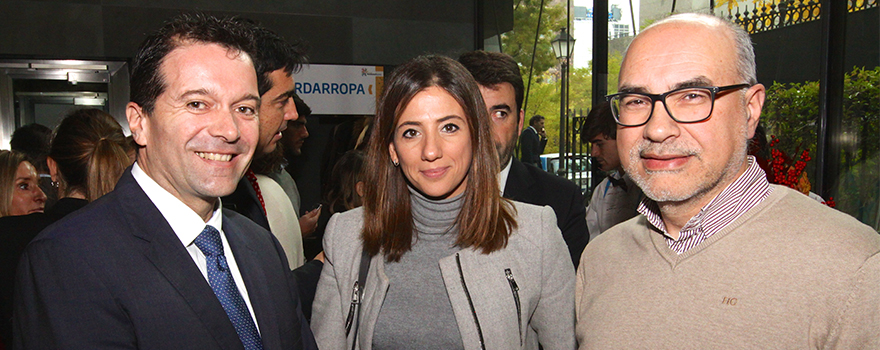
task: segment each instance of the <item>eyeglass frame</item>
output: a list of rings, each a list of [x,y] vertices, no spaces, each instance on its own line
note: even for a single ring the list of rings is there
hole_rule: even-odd
[[[746,88],[751,88],[754,84],[743,83],[739,84],[729,85],[720,87],[716,86],[694,86],[682,87],[671,90],[661,94],[654,94],[635,92],[627,92],[617,93],[605,96],[607,102],[611,103],[612,99],[620,96],[629,95],[639,95],[647,97],[651,99],[651,107],[649,115],[644,122],[638,124],[628,125],[621,123],[612,102],[611,111],[613,116],[617,124],[626,127],[635,127],[642,126],[648,123],[652,117],[657,102],[661,101],[668,115],[675,121],[683,124],[698,123],[706,120],[710,118],[714,109],[714,103],[717,95],[721,92]],[[711,95],[711,104],[709,112],[704,118],[693,121],[682,121],[673,116],[667,105],[665,100],[668,95],[687,89],[705,89],[710,91]]]

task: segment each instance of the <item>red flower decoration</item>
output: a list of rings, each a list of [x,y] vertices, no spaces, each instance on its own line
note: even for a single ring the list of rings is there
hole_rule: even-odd
[[[804,173],[807,162],[811,160],[809,150],[795,151],[794,154],[800,154],[798,159],[794,160],[785,153],[775,147],[780,141],[775,135],[771,135],[769,144],[771,158],[769,162],[762,159],[758,159],[759,164],[766,171],[769,183],[784,185],[808,195],[811,188],[809,180]],[[836,204],[831,197],[829,200],[822,203],[834,208]]]

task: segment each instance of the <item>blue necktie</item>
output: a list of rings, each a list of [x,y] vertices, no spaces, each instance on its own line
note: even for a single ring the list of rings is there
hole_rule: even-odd
[[[207,271],[209,283],[233,325],[246,350],[263,350],[261,339],[247,306],[237,288],[234,281],[225,257],[219,231],[215,228],[209,225],[197,236],[194,242],[206,257]]]

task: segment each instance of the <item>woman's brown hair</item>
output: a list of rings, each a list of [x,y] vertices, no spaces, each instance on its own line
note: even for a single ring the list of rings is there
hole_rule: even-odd
[[[398,261],[402,255],[411,249],[413,242],[413,224],[409,189],[403,172],[391,162],[389,149],[399,117],[415,95],[428,87],[439,87],[451,95],[463,108],[470,133],[473,157],[467,176],[467,187],[464,193],[464,202],[454,224],[458,227],[457,247],[479,249],[486,254],[504,248],[507,244],[511,230],[516,227],[513,204],[501,197],[497,179],[500,169],[498,157],[489,130],[487,110],[476,82],[469,72],[459,63],[449,58],[440,56],[419,56],[396,68],[385,85],[385,89],[378,106],[367,150],[366,185],[364,200],[364,229],[362,234],[366,251],[371,255],[382,253],[388,261]]]
[[[17,170],[22,162],[26,161],[26,155],[20,152],[5,150],[0,150],[0,217],[8,216],[12,205],[12,198],[14,189]]]
[[[124,171],[131,163],[127,151],[130,146],[119,123],[110,115],[98,109],[80,109],[71,112],[64,118],[56,129],[49,155],[56,164],[60,178],[60,197],[68,196],[75,191],[84,195],[86,200],[92,201],[113,190]]]
[[[346,211],[358,207],[362,205],[362,199],[357,190],[357,184],[363,181],[364,177],[364,167],[365,157],[362,151],[354,150],[350,150],[341,156],[333,167],[329,180],[330,188],[325,198],[327,205],[323,210],[329,210],[330,214]]]

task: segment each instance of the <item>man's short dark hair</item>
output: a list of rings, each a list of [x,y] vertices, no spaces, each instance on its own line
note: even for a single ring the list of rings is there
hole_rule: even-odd
[[[131,101],[138,104],[147,114],[152,113],[156,99],[166,90],[166,83],[160,68],[166,56],[176,48],[193,42],[218,44],[234,52],[244,53],[253,59],[256,55],[255,37],[251,27],[246,25],[240,20],[230,17],[219,18],[200,13],[194,14],[184,14],[174,18],[143,42],[133,60],[131,76]]]
[[[592,139],[601,134],[610,139],[616,139],[617,124],[612,114],[609,102],[602,102],[591,110],[585,121],[581,131],[581,142],[586,143],[591,141]]]
[[[11,150],[25,154],[28,161],[40,172],[47,172],[46,157],[50,150],[50,145],[52,137],[52,130],[45,126],[37,123],[33,123],[20,127],[13,132],[10,142],[10,146]]]
[[[510,83],[515,91],[516,111],[517,115],[522,107],[524,95],[524,85],[518,64],[512,57],[506,54],[496,52],[480,51],[471,51],[461,55],[458,60],[474,77],[478,84],[485,87],[489,87],[503,83]]]
[[[299,41],[288,42],[276,33],[266,28],[259,25],[254,21],[246,19],[239,19],[246,24],[251,26],[254,34],[256,47],[256,53],[253,58],[258,79],[259,93],[261,96],[273,87],[272,82],[267,76],[274,71],[282,69],[289,75],[299,72],[303,65],[307,63],[306,45]]]
[[[530,126],[534,126],[539,122],[545,120],[545,117],[544,117],[540,115],[533,115],[529,120],[529,124]]]

